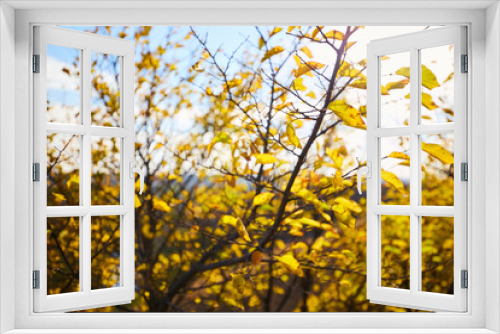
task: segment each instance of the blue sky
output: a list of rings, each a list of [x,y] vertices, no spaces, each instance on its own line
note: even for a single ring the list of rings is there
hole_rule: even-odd
[[[251,42],[256,44],[259,38],[256,28],[252,26],[197,26],[193,28],[202,37],[208,36],[207,44],[210,50],[215,50],[221,47],[227,55],[234,50],[248,37]],[[357,44],[348,51],[353,62],[366,58],[366,46],[372,40],[423,30],[426,27],[408,26],[388,27],[379,26],[375,27],[368,27],[356,33]],[[79,96],[78,92],[69,90],[62,87],[53,87],[49,86],[49,95],[52,99],[51,103],[60,104],[64,103],[76,107],[78,106]],[[361,152],[360,156],[362,159],[366,148],[366,137],[364,131],[355,130],[347,127],[343,127],[350,139],[351,148]],[[68,64],[74,61],[75,52],[70,50],[65,51],[55,47],[49,47],[47,51],[50,60]],[[157,47],[163,40],[168,30],[174,28],[167,26],[154,26],[149,35],[149,44],[152,49]],[[323,51],[319,45],[317,49],[310,49],[314,55],[314,60],[327,64],[333,60],[331,52]],[[201,47],[192,39],[183,43],[188,47],[175,49],[175,57],[182,59],[189,55],[189,50]],[[189,115],[184,117],[176,127],[186,129],[193,125],[188,119]],[[67,26],[66,28],[82,31],[92,31],[96,27],[82,26]],[[290,41],[283,33],[281,40],[277,37],[275,43],[279,41],[285,48]],[[191,27],[175,27],[187,33]],[[259,27],[262,31],[267,31],[270,27]],[[187,59],[186,65],[191,64],[192,59]],[[336,27],[334,28],[343,31],[345,27]],[[133,34],[125,38],[132,40]],[[224,52],[219,56],[224,58]]]

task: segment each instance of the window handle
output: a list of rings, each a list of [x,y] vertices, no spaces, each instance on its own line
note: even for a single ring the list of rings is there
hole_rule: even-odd
[[[134,179],[134,174],[137,173],[139,174],[140,178],[140,190],[139,194],[142,194],[144,187],[144,180],[145,170],[144,168],[142,169],[135,167],[134,168],[134,163],[132,160],[129,164],[129,177],[132,179]]]
[[[361,190],[362,183],[362,179],[361,181],[362,175],[363,174],[367,174],[367,179],[370,179],[372,174],[371,171],[371,162],[367,162],[367,166],[361,167],[358,169],[357,178],[357,187],[359,194],[362,194],[362,188]]]

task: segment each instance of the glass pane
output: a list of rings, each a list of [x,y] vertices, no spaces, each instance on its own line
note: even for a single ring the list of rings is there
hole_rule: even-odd
[[[408,135],[401,137],[386,137],[380,138],[381,158],[381,205],[410,205],[410,145]]]
[[[92,169],[91,202],[92,205],[120,205],[120,148],[121,138],[96,137],[92,137],[91,141]]]
[[[92,88],[91,109],[92,125],[117,127],[120,126],[120,67],[120,56],[91,52],[92,70]]]
[[[104,216],[102,217],[92,217],[91,224],[91,270],[92,274],[91,281],[91,289],[99,289],[120,286],[120,216]]]
[[[410,216],[381,216],[381,235],[382,239],[381,246],[381,285],[385,287],[390,287],[404,289],[410,289]]]
[[[454,117],[454,45],[446,45],[432,48],[424,49],[420,50],[421,64],[421,82],[422,86],[421,99],[421,124],[427,124],[453,122]]]
[[[52,122],[78,124],[80,123],[80,50],[66,47],[51,45],[47,45],[47,114],[46,116],[47,122]]]
[[[47,294],[49,295],[80,291],[79,290],[79,217],[65,217],[61,218],[47,218]]]
[[[454,282],[453,276],[454,274],[454,218],[450,217],[422,217],[422,284],[422,291],[449,294],[454,294],[453,286]]]
[[[80,137],[76,135],[64,134],[51,134],[47,136],[47,206],[75,205],[79,205],[79,197],[80,193],[79,180],[79,171]]]
[[[410,52],[404,52],[402,53],[394,54],[387,56],[381,57],[381,93],[380,106],[381,110],[380,117],[381,127],[389,127],[408,126],[410,115]]]
[[[436,135],[422,135],[421,140],[422,183],[422,205],[449,206],[454,206],[454,134],[451,133]]]

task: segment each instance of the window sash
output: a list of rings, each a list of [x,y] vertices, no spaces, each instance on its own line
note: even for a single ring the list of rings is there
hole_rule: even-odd
[[[460,275],[461,269],[467,269],[467,183],[460,181],[459,167],[461,162],[467,162],[467,130],[466,115],[467,97],[466,74],[462,73],[460,66],[461,54],[467,54],[465,39],[466,35],[465,27],[454,26],[372,41],[368,46],[368,120],[367,124],[368,158],[372,165],[372,178],[368,180],[367,195],[367,298],[374,303],[427,310],[454,311],[465,312],[467,308],[467,289],[461,289]],[[421,93],[420,70],[420,50],[450,44],[454,44],[454,111],[455,117],[453,123],[420,125],[420,99]],[[422,216],[454,217],[454,296],[420,291],[421,281],[421,240],[420,221]],[[420,134],[454,133],[454,159],[456,168],[454,187],[454,207],[420,206],[421,187]],[[379,128],[381,118],[380,111],[380,57],[401,52],[410,52],[410,119],[410,123],[408,127]],[[410,219],[410,290],[381,287],[381,215],[408,215]],[[392,206],[380,205],[381,194],[380,157],[380,140],[385,136],[410,136],[410,206]]]
[[[59,28],[41,26],[34,29],[34,54],[40,54],[40,73],[34,75],[34,161],[40,163],[40,182],[34,183],[34,270],[40,270],[40,289],[34,289],[34,312],[70,311],[117,304],[130,303],[134,296],[134,180],[129,178],[129,162],[134,160],[134,115],[133,111],[134,59],[135,49],[134,44],[129,41]],[[80,50],[80,124],[46,123],[47,100],[47,48],[49,44]],[[79,281],[80,291],[53,295],[47,295],[47,217],[79,217],[80,242],[79,247]],[[53,133],[75,134],[80,136],[80,206],[55,206],[47,207],[47,176],[46,172],[47,160],[47,135]],[[121,90],[121,104],[120,127],[92,126],[91,121],[91,51],[120,56]],[[91,290],[91,222],[92,216],[120,215],[120,286],[96,290]],[[93,135],[120,138],[122,144],[120,148],[120,205],[91,206],[91,139]]]

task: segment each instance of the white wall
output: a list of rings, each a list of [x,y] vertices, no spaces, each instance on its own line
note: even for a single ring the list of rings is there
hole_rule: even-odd
[[[0,119],[0,254],[0,274],[0,333],[14,328],[14,304],[15,300],[14,289],[15,284],[14,277],[14,257],[3,254],[14,254],[15,212],[14,198],[15,184],[14,172],[15,160],[13,140],[15,134],[12,122],[14,115],[14,92],[15,69],[14,65],[15,55],[15,11],[9,6],[4,3],[0,3]]]
[[[486,219],[494,223],[486,224],[486,256],[496,256],[495,264],[486,266],[486,328],[500,333],[500,287],[494,279],[500,277],[500,248],[498,242],[500,231],[500,198],[499,194],[500,184],[500,173],[499,169],[500,163],[500,90],[498,78],[500,77],[500,7],[497,3],[487,8],[486,19],[486,65],[487,69],[486,84],[486,148],[486,174],[488,178],[486,185]]]

